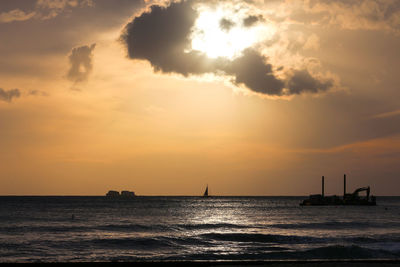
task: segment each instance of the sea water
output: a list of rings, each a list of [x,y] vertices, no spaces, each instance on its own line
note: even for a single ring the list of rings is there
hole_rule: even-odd
[[[378,206],[316,206],[310,207],[298,206],[303,197],[139,197],[129,200],[115,200],[102,197],[0,197],[0,262],[59,262],[82,261],[147,261],[180,260],[236,260],[339,259],[400,259],[400,197],[377,197]]]

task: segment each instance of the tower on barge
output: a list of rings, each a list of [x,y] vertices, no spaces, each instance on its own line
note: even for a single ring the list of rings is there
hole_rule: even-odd
[[[346,174],[344,174],[344,188],[343,197],[339,197],[335,195],[333,196],[325,196],[324,191],[324,176],[322,176],[322,190],[321,194],[310,195],[308,199],[303,200],[300,204],[302,206],[312,206],[335,205],[363,205],[372,206],[376,205],[376,197],[370,195],[370,188],[369,186],[356,189],[353,193],[346,193]],[[362,192],[366,192],[366,196],[360,196],[359,193]]]

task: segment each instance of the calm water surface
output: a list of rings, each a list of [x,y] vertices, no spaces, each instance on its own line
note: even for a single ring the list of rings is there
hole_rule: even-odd
[[[206,199],[199,197],[138,197],[132,200],[111,200],[104,197],[0,197],[0,262],[20,262],[99,261],[188,260],[250,260],[305,259],[365,259],[369,258],[400,259],[400,197],[377,197],[378,205],[373,207],[349,206],[301,207],[298,205],[304,197],[211,197]]]

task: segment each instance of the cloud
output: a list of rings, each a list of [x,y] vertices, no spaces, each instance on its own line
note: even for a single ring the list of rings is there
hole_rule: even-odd
[[[400,33],[400,1],[396,0],[361,0],[355,1],[339,0],[335,1],[325,0],[319,0],[301,1],[289,0],[282,4],[289,11],[291,20],[302,22],[310,22],[314,24],[329,25],[336,25],[346,29],[357,30],[357,29],[376,30],[385,30]]]
[[[10,103],[15,98],[19,98],[21,94],[19,89],[15,89],[5,90],[1,88],[0,89],[0,100]]]
[[[254,25],[256,23],[261,20],[263,20],[263,18],[260,14],[260,16],[250,15],[243,20],[243,25],[246,27],[250,27]]]
[[[121,37],[122,42],[127,46],[128,57],[132,59],[148,60],[156,72],[181,74],[185,76],[212,73],[231,77],[232,84],[243,85],[254,92],[272,96],[279,96],[297,94],[304,92],[310,92],[315,93],[325,91],[334,86],[332,81],[320,81],[306,70],[294,70],[290,74],[277,76],[274,69],[282,70],[282,68],[275,68],[270,61],[254,47],[250,47],[242,51],[240,55],[232,59],[220,57],[210,58],[205,53],[192,49],[191,39],[193,27],[199,14],[191,1],[173,2],[168,6],[153,5],[126,25]],[[228,18],[224,18],[219,21],[219,27],[227,31],[236,24]],[[263,18],[259,16],[247,16],[247,28]]]
[[[22,91],[19,89],[15,89],[5,90],[1,88],[0,89],[0,100],[3,101],[10,103],[16,98],[20,98],[22,96],[49,96],[49,94],[47,92],[39,90]]]
[[[224,31],[229,31],[235,24],[235,23],[228,19],[224,18],[223,17],[220,21],[220,25],[221,29],[226,30]]]
[[[377,119],[383,118],[387,118],[395,116],[399,116],[400,114],[400,109],[396,110],[388,112],[377,114],[371,117],[374,118],[379,118]]]
[[[333,80],[329,79],[322,81],[315,78],[306,70],[296,70],[287,82],[287,87],[290,92],[290,94],[299,94],[305,92],[316,93],[320,91],[326,91],[333,86]]]
[[[15,9],[10,11],[1,13],[0,16],[0,23],[7,23],[15,21],[23,21],[28,20],[34,16],[35,16],[36,12],[33,11],[33,12],[26,13],[23,11],[19,9]]]
[[[41,19],[49,19],[53,18],[57,16],[64,11],[72,8],[89,6],[89,7],[93,6],[93,1],[91,0],[37,0],[36,7],[40,15],[38,17]]]
[[[271,95],[282,95],[284,86],[284,82],[280,80],[274,75],[271,64],[266,63],[266,58],[255,51],[251,49],[244,50],[243,56],[236,59],[226,66],[224,69],[225,72],[234,76],[234,82],[237,84],[243,84],[247,87],[256,92]]]
[[[92,53],[96,45],[95,43],[90,46],[85,45],[78,47],[73,48],[69,57],[70,64],[70,68],[67,74],[67,78],[71,81],[75,83],[83,82],[87,80],[91,72],[93,67],[92,60]]]
[[[308,38],[303,47],[303,49],[318,50],[320,46],[320,41],[319,37],[315,34],[311,34]]]
[[[41,8],[56,9],[63,9],[67,7],[87,6],[93,6],[93,1],[91,0],[43,0],[37,0],[36,6]]]
[[[38,90],[30,90],[28,93],[28,95],[35,96],[49,96],[49,94],[47,92]]]
[[[141,59],[149,61],[156,71],[160,71],[166,73],[179,73],[186,76],[190,74],[199,74],[214,71],[213,60],[208,59],[203,53],[193,51],[189,52],[184,52],[191,47],[190,37],[191,29],[198,14],[187,1],[180,3],[173,3],[167,8],[155,5],[151,6],[149,12],[142,13],[140,16],[134,18],[133,21],[126,25],[125,30],[121,37],[127,47],[128,55],[131,59]]]
[[[39,19],[44,20],[53,18],[57,16],[61,13],[72,8],[89,6],[93,6],[93,0],[37,0],[37,1],[33,10],[26,12],[19,9],[14,9],[7,12],[0,13],[0,23],[8,23],[16,21],[25,21],[31,19]]]

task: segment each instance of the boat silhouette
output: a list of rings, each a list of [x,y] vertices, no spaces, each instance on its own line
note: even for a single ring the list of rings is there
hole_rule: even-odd
[[[203,195],[203,197],[209,197],[208,190],[208,183],[205,190],[205,191]]]

